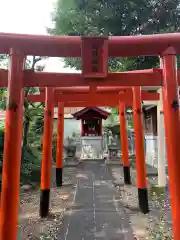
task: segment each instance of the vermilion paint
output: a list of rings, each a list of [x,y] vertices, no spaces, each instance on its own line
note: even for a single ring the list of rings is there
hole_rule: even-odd
[[[4,152],[3,164],[2,181],[1,205],[0,218],[0,240],[17,240],[17,232],[19,204],[20,175],[21,154],[22,132],[22,119],[23,99],[22,86],[23,70],[24,56],[16,48],[12,48],[10,52],[10,65],[8,79],[8,95],[6,111],[5,131]]]
[[[129,163],[128,150],[128,138],[126,122],[126,118],[125,105],[122,103],[120,103],[119,106],[119,110],[120,126],[120,132],[121,142],[122,152],[122,156],[123,166],[125,166],[129,167]]]
[[[63,166],[63,149],[64,133],[64,104],[60,102],[59,104],[58,102],[58,112],[57,129],[57,137],[56,154],[56,168],[62,168]]]
[[[145,188],[147,187],[146,174],[145,158],[144,141],[143,121],[142,116],[142,107],[141,92],[140,87],[134,87],[133,90],[133,112],[134,126],[135,142],[136,162],[136,173],[137,187],[141,189]]]
[[[41,190],[43,190],[50,189],[51,181],[51,176],[52,156],[52,145],[53,125],[54,110],[53,99],[53,88],[47,88],[46,91],[45,112],[44,110],[44,125],[43,144],[42,160],[41,177]]]
[[[174,236],[174,240],[180,240],[180,230],[179,226],[180,212],[179,206],[180,202],[180,188],[179,190],[180,176],[179,172],[180,170],[180,149],[179,145],[180,127],[179,101],[178,84],[177,78],[176,61],[175,50],[172,48],[168,48],[164,53],[163,58],[162,56],[163,62],[163,70],[164,80],[163,99],[165,120],[166,147],[168,164],[168,169],[170,189],[171,203],[172,207],[171,209],[172,213]]]

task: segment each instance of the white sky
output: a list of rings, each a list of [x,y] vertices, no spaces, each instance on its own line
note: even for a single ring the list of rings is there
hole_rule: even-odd
[[[56,0],[0,0],[0,32],[12,33],[33,34],[39,34],[46,35],[46,27],[51,27],[52,25],[51,16]],[[64,69],[64,63],[60,59],[56,58],[50,58],[45,64],[45,71],[56,72],[70,72],[75,71],[72,69]]]
[[[53,9],[53,5],[55,1],[56,0],[29,0],[31,1],[25,0],[0,0],[0,7],[1,11],[0,18],[0,31],[3,32],[23,33],[32,34],[46,34],[46,27],[50,26],[51,22],[51,18],[50,15]]]

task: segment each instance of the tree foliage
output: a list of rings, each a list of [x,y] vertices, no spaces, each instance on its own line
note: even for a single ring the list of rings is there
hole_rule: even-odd
[[[41,155],[39,151],[41,148],[42,142],[41,144],[42,131],[38,132],[34,131],[36,123],[36,119],[40,117],[42,119],[41,124],[41,129],[43,124],[44,103],[38,104],[29,102],[27,98],[28,94],[33,94],[38,92],[39,88],[26,87],[24,90],[24,117],[23,126],[22,133],[23,131],[22,148],[22,156],[21,177],[22,181],[28,181],[27,174],[30,177],[32,173],[34,165],[36,167],[35,171],[40,168]],[[41,63],[42,57],[33,57],[27,58],[25,68],[32,71],[43,71],[44,67]],[[0,101],[1,99],[0,109],[5,110],[6,106],[7,92],[7,88],[0,88]],[[3,154],[4,132],[3,126],[0,130],[0,169],[2,165]],[[4,55],[2,58],[0,54],[0,66],[6,68],[8,67],[7,62],[8,64],[8,56]],[[39,176],[39,171],[38,174]]]
[[[88,35],[124,35],[149,34],[163,32],[169,31],[167,32],[179,31],[180,21],[179,10],[180,12],[179,0],[133,0],[129,1],[125,0],[117,1],[119,0],[90,0],[92,1],[84,0],[58,0],[56,8],[53,17],[55,25],[53,29],[51,29],[51,33],[58,35],[69,35],[73,34]]]
[[[29,94],[33,94],[39,91],[39,89],[38,88],[26,87],[24,90],[24,114],[23,131],[23,135],[22,154],[22,162],[26,162],[25,155],[26,152],[29,148],[28,144],[28,140],[32,139],[35,135],[31,135],[31,138],[28,137],[29,135],[30,130],[32,122],[34,121],[36,116],[43,113],[43,105],[41,104],[34,104],[28,101],[27,97]],[[33,56],[32,60],[29,60],[29,58],[26,62],[26,69],[28,69],[34,71],[42,71],[44,66],[38,65],[38,62],[42,60],[42,58]],[[34,139],[36,138],[35,136]]]
[[[108,36],[112,35],[117,36],[144,34],[149,34],[169,32],[176,32],[180,30],[180,0],[130,0],[132,1],[124,0],[90,0],[92,1],[84,0],[58,0],[52,18],[55,27],[48,29],[48,33],[55,35],[97,35],[95,36],[103,35]],[[157,66],[159,61],[157,57],[136,57],[138,58],[118,59],[110,59],[109,64],[111,72],[113,69],[123,70],[140,69],[151,68]],[[79,69],[81,68],[81,63],[80,59],[66,59],[66,64]]]

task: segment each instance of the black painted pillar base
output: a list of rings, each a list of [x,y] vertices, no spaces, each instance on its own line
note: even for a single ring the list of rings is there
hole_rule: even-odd
[[[131,183],[130,169],[130,167],[128,166],[123,166],[124,176],[124,184],[130,185]]]
[[[63,183],[63,169],[61,168],[56,168],[56,185],[57,187],[61,187]]]
[[[44,218],[48,216],[49,212],[49,207],[50,193],[50,189],[46,190],[41,190],[40,197],[40,217]]]
[[[148,192],[147,188],[142,189],[138,188],[138,194],[139,206],[142,213],[147,214],[149,212],[148,197]]]

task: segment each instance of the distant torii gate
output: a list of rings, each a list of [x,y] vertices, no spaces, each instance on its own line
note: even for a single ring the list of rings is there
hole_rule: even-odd
[[[74,89],[55,89],[51,88],[51,97],[48,98],[50,89],[47,88],[45,95],[44,89],[40,89],[41,94],[32,94],[27,97],[29,101],[34,102],[45,102],[45,105],[48,106],[48,101],[54,97],[54,106],[58,106],[58,132],[57,138],[56,173],[56,180],[57,186],[62,186],[62,172],[63,158],[62,154],[63,150],[63,141],[62,143],[63,135],[63,119],[62,119],[64,106],[80,106],[78,105],[86,107],[89,103],[90,106],[96,105],[103,106],[119,106],[120,126],[121,134],[122,152],[124,175],[124,180],[125,184],[130,184],[130,166],[128,156],[128,139],[126,125],[125,110],[125,106],[133,106],[133,97],[138,100],[134,102],[134,107],[135,135],[139,135],[143,129],[142,122],[142,118],[136,114],[136,109],[138,105],[141,113],[141,104],[142,100],[159,100],[159,93],[148,93],[145,91],[140,92],[140,88],[136,86],[133,90],[129,88],[128,89],[107,88],[101,89],[103,93],[84,93],[85,89],[80,88]],[[138,197],[139,201],[139,206],[143,213],[147,213],[149,211],[148,207],[147,190],[146,178],[145,165],[145,158],[139,159],[137,154],[137,185],[139,193]],[[50,178],[46,178],[47,172],[49,172],[47,176],[50,176],[50,164],[51,158],[43,154],[43,167],[42,176],[44,176],[41,184],[42,188],[41,202],[40,207],[40,213],[41,217],[47,216],[49,209],[49,200],[50,182]],[[52,136],[47,136],[43,138],[43,151],[46,152],[48,147],[48,152],[51,152],[51,148]],[[50,126],[50,120],[52,123],[52,116],[47,112],[53,112],[53,105],[51,105],[51,109],[45,111],[45,126]],[[136,138],[137,146],[137,152],[143,152],[144,155],[144,146],[142,140],[139,144],[138,138]],[[44,187],[43,182],[47,181],[46,188]],[[61,91],[61,94],[56,96],[57,91]],[[89,96],[88,100],[85,100],[88,94]],[[49,190],[47,195],[47,191],[43,191],[43,189]],[[121,90],[120,94],[115,92]],[[72,94],[67,92],[75,92]],[[135,97],[135,95],[139,95],[139,97]],[[58,101],[62,105],[58,105]],[[143,134],[139,136],[143,138]],[[105,99],[109,100],[109,102],[104,100]],[[76,93],[77,92],[84,92],[82,93]],[[46,117],[46,112],[47,114],[47,120]]]
[[[10,66],[9,71],[4,70],[0,71],[0,86],[8,86],[8,94],[5,130],[5,137],[3,167],[1,203],[0,226],[0,240],[15,240],[17,236],[17,224],[19,197],[21,146],[23,109],[23,89],[25,86],[44,87],[90,86],[93,88],[99,86],[133,86],[133,101],[136,138],[136,157],[137,171],[142,171],[141,175],[137,177],[139,199],[147,199],[147,191],[145,177],[145,167],[144,144],[142,124],[141,95],[140,86],[156,86],[163,87],[163,99],[165,122],[165,127],[169,175],[174,237],[175,240],[179,240],[180,236],[180,230],[178,222],[180,218],[180,192],[179,188],[180,176],[180,161],[179,163],[180,150],[178,142],[179,138],[180,128],[179,102],[178,97],[179,73],[176,69],[176,54],[180,54],[180,34],[165,34],[144,36],[112,37],[58,37],[9,34],[2,33],[0,36],[0,54],[10,54]],[[59,57],[82,57],[82,74],[35,73],[30,71],[24,70],[24,60],[27,55]],[[119,57],[148,56],[161,56],[162,59],[163,69],[157,69],[136,71],[121,73],[108,73],[108,57]],[[45,115],[46,122],[44,132],[45,145],[47,146],[48,138],[51,138],[52,130],[51,122],[53,105],[54,104],[53,89],[49,88],[46,96],[47,100]],[[50,177],[47,173],[46,180],[42,175],[42,181],[44,185],[44,194],[48,197],[49,193],[47,187]],[[44,147],[43,152],[46,159],[51,159],[51,153],[48,148]],[[44,167],[42,163],[42,172]]]

